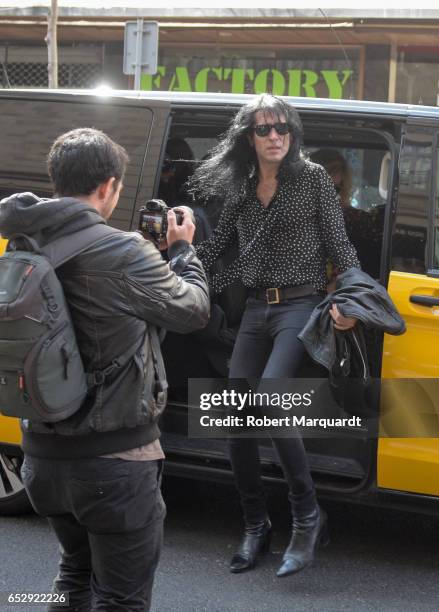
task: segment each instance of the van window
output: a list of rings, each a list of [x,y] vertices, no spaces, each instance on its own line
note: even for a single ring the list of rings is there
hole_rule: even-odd
[[[169,207],[186,204],[193,208],[196,218],[196,229],[194,239],[194,245],[208,238],[218,221],[221,210],[220,206],[213,203],[206,208],[202,202],[194,203],[192,197],[187,193],[186,182],[193,173],[198,165],[208,156],[217,143],[222,133],[224,133],[230,120],[230,115],[226,114],[206,115],[194,119],[194,115],[183,112],[174,116],[170,134],[166,144],[164,158],[161,170],[157,196],[165,201]],[[229,253],[229,257],[235,256]]]
[[[403,141],[399,167],[399,193],[396,219],[393,233],[392,250],[392,269],[398,271],[421,274],[426,274],[427,242],[427,237],[429,225],[429,212],[431,205],[431,179],[433,146],[432,145],[432,129],[417,126],[408,128]]]
[[[63,100],[50,100],[12,99],[1,97],[0,102],[0,132],[1,136],[0,159],[0,197],[5,197],[17,192],[31,191],[41,197],[52,197],[53,193],[46,167],[46,157],[52,143],[59,135],[71,129],[81,127],[93,127],[101,130],[127,149],[130,159],[130,163],[124,181],[124,187],[117,207],[113,214],[111,224],[120,229],[128,230],[131,224],[133,205],[136,197],[140,172],[144,159],[146,142],[152,121],[152,113],[150,109],[108,103],[104,100],[95,100],[91,103],[74,102]]]
[[[323,166],[331,177],[339,197],[343,212],[347,233],[356,250],[363,270],[375,278],[379,278],[383,237],[384,217],[386,205],[387,189],[383,195],[380,185],[383,162],[389,154],[385,148],[365,148],[356,143],[349,146],[338,146],[308,147],[306,153],[310,160]]]

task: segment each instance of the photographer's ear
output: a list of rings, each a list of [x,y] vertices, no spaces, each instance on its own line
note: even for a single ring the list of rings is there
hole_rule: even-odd
[[[97,187],[96,194],[100,201],[105,202],[115,194],[113,193],[117,190],[116,177],[111,177],[102,183]]]
[[[123,185],[122,180],[118,180],[114,177],[111,177],[98,186],[95,192],[96,196],[97,205],[96,207],[104,219],[109,219],[118,202]]]

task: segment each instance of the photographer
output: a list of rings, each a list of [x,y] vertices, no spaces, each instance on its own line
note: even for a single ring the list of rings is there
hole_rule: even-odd
[[[71,313],[85,370],[95,374],[95,379],[80,409],[67,419],[51,424],[29,420],[22,420],[24,460],[22,471],[23,481],[36,512],[47,517],[61,544],[59,573],[54,582],[54,592],[62,592],[69,596],[68,610],[83,612],[93,610],[143,612],[150,609],[152,582],[160,554],[165,507],[160,491],[163,454],[159,441],[158,419],[165,403],[165,381],[159,379],[161,356],[154,325],[182,333],[201,328],[207,323],[209,312],[208,290],[204,271],[191,246],[195,227],[188,215],[183,214],[182,225],[177,225],[174,211],[169,211],[167,237],[169,264],[164,261],[155,246],[139,234],[110,228],[108,237],[87,248],[57,269]],[[55,188],[56,199],[41,199],[29,193],[15,195],[2,201],[0,208],[0,232],[7,238],[16,233],[27,232],[41,248],[55,240],[97,224],[104,224],[117,205],[128,158],[124,149],[98,130],[83,127],[64,134],[54,142],[48,157],[48,169]],[[180,277],[172,270],[177,265]]]

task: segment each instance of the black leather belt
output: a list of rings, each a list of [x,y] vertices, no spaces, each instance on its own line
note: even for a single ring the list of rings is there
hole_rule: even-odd
[[[291,287],[275,288],[271,288],[249,289],[249,295],[258,299],[264,300],[268,304],[277,304],[286,300],[310,295],[314,295],[317,293],[315,289],[312,285],[307,284],[305,285],[300,285]]]

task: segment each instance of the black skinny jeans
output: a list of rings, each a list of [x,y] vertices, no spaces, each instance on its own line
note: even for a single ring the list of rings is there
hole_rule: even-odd
[[[231,379],[272,378],[293,378],[296,374],[304,353],[304,346],[296,337],[307,321],[313,309],[323,298],[319,295],[311,295],[269,305],[263,300],[249,297],[234,348],[231,360],[229,375]],[[258,443],[256,438],[229,438],[230,457],[236,484],[240,496],[246,523],[259,522],[267,517],[264,489],[262,484]],[[289,495],[293,510],[304,515],[315,508],[316,500],[314,487],[302,439],[297,429],[291,429],[291,437],[271,438],[277,453],[290,491]]]

